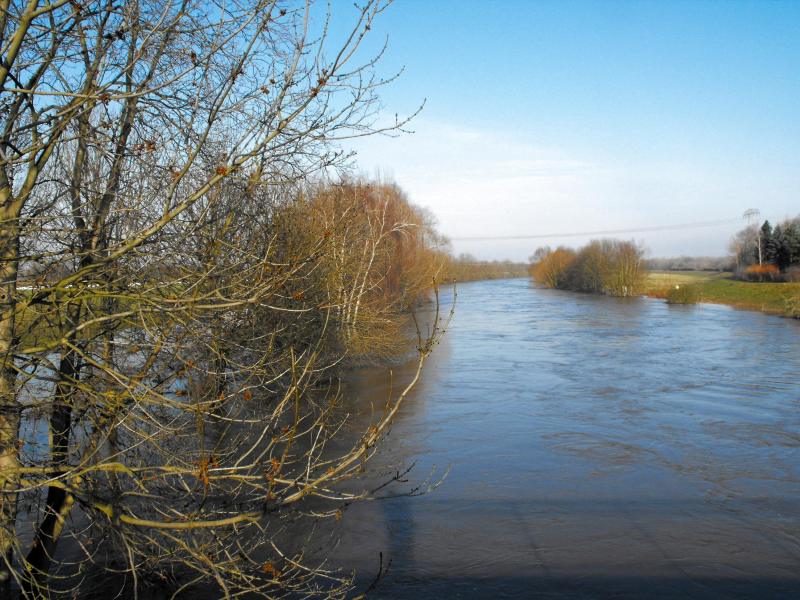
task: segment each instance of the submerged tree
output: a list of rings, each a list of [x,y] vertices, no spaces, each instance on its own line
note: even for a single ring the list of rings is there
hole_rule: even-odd
[[[366,356],[377,358],[397,354],[404,313],[429,291],[431,280],[436,278],[443,264],[442,240],[423,211],[410,203],[397,185],[361,180],[313,187],[305,191],[301,200],[287,205],[279,217],[283,228],[293,236],[280,244],[288,253],[301,254],[324,238],[327,250],[309,273],[304,294],[308,300],[331,307],[329,331],[333,346],[354,359]]]
[[[331,236],[320,235],[291,254],[281,244],[285,234],[274,217],[296,196],[296,185],[310,174],[335,167],[346,158],[330,144],[341,138],[373,132],[377,88],[385,82],[374,75],[375,58],[361,57],[360,44],[387,3],[367,0],[355,8],[352,28],[335,42],[309,3],[287,4],[273,0],[241,0],[231,3],[155,0],[119,2],[9,2],[0,18],[0,128],[0,489],[0,576],[6,591],[18,585],[30,597],[77,591],[88,574],[107,570],[128,575],[133,590],[142,576],[155,573],[178,588],[212,580],[224,596],[245,591],[267,594],[280,590],[322,594],[348,582],[307,562],[303,548],[283,549],[276,534],[283,516],[314,496],[333,504],[313,511],[329,516],[359,495],[336,492],[336,483],[356,474],[390,423],[409,387],[388,403],[350,451],[332,455],[325,446],[338,430],[337,395],[318,386],[327,362],[320,345],[338,304],[307,302],[306,285],[333,255]],[[75,564],[53,565],[58,542],[69,535]],[[436,322],[429,337],[418,341],[419,368],[441,331]]]
[[[540,283],[548,287],[557,288],[563,286],[565,283],[569,268],[576,259],[576,253],[571,249],[563,247],[558,247],[555,251],[549,248],[538,249],[534,255],[535,261],[531,264],[530,271],[532,277]]]

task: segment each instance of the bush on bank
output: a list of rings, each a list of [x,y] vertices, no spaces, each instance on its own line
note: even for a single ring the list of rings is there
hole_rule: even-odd
[[[530,268],[530,273],[535,280],[546,287],[624,297],[636,295],[641,293],[647,272],[643,265],[643,250],[632,242],[606,239],[593,241],[576,251],[568,248],[560,247],[555,250],[545,248],[537,250]]]
[[[697,286],[691,285],[675,285],[674,287],[669,289],[666,295],[666,300],[668,304],[697,304],[700,300],[700,294]]]

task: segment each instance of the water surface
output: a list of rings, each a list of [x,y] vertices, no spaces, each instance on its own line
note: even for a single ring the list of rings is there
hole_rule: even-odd
[[[392,563],[375,595],[388,598],[452,597],[655,598],[800,598],[800,322],[712,305],[672,306],[650,299],[616,299],[538,289],[525,279],[467,283],[459,287],[456,317],[370,468],[372,473],[416,461],[409,485],[424,478],[434,465],[452,468],[444,484],[429,495],[362,504],[348,510],[340,524],[337,561],[357,568],[365,583],[377,570],[379,551]],[[385,368],[354,372],[348,395],[363,414],[386,399],[388,380]],[[394,387],[406,374],[401,368],[394,373]]]

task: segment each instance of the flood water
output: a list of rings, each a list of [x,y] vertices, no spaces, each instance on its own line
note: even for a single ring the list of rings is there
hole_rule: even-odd
[[[348,509],[339,525],[340,544],[335,553],[343,566],[358,568],[362,587],[377,571],[379,551],[392,564],[374,596],[388,598],[799,598],[800,586],[800,322],[712,305],[673,306],[651,299],[617,299],[538,289],[525,279],[468,283],[459,287],[455,318],[369,470],[374,473],[402,462],[416,462],[408,483],[393,489],[398,492],[425,478],[433,466],[451,471],[443,484],[429,495],[361,504]],[[348,395],[364,415],[387,398],[387,369],[354,372]],[[402,368],[394,371],[394,386],[407,375]]]

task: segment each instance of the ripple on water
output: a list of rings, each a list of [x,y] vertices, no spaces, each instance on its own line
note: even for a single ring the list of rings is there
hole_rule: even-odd
[[[360,566],[373,574],[378,550],[394,563],[383,597],[529,597],[533,588],[552,598],[708,598],[800,598],[800,387],[800,323],[716,306],[673,307],[650,299],[621,300],[537,289],[524,279],[473,283],[460,286],[455,320],[430,368],[398,418],[374,465],[391,464],[398,452],[418,462],[416,471],[421,478],[433,464],[454,466],[445,484],[427,497],[368,504],[356,518],[343,520],[343,558],[368,557]],[[360,541],[357,548],[347,545],[348,531]]]

